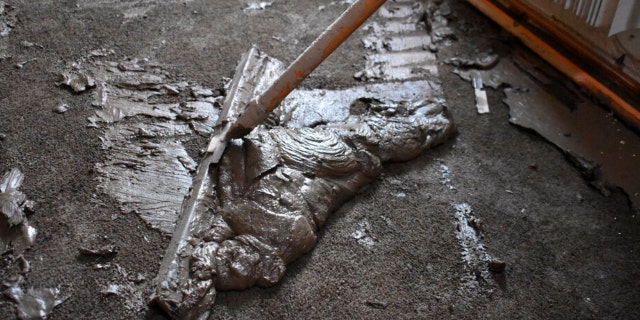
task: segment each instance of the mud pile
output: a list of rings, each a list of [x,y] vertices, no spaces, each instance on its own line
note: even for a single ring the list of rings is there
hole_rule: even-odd
[[[426,83],[419,90],[407,92],[417,98],[404,101],[380,100],[372,97],[376,91],[356,88],[350,92],[360,92],[363,96],[353,96],[352,103],[310,108],[303,103],[304,92],[295,93],[267,123],[256,128],[246,138],[233,140],[227,148],[219,164],[208,163],[206,156],[194,180],[194,186],[184,203],[182,214],[158,277],[158,290],[153,300],[170,313],[185,318],[195,318],[207,313],[215,298],[215,290],[241,290],[255,285],[269,287],[281,280],[288,264],[312,249],[317,241],[317,233],[333,212],[381,173],[383,163],[409,160],[450,137],[454,131],[453,123],[441,99],[437,99],[438,86]],[[244,56],[225,102],[225,110],[220,114],[234,115],[277,74],[283,64],[253,49]],[[301,110],[314,115],[310,118],[300,114]],[[415,83],[407,82],[407,88],[416,88]],[[395,87],[395,83],[380,86]]]

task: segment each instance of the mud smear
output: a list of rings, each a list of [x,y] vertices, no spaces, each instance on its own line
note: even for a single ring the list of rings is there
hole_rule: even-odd
[[[24,176],[21,171],[15,168],[5,174],[0,182],[0,252],[4,255],[11,247],[14,257],[19,257],[25,250],[30,248],[35,241],[37,230],[29,224],[25,211],[33,211],[34,202],[26,199],[26,195],[18,189],[23,182]]]
[[[497,65],[499,61],[499,55],[494,53],[490,53],[473,59],[460,58],[458,57],[450,59],[444,62],[448,64],[458,68],[471,68],[485,70],[490,69]]]
[[[30,320],[33,319],[46,319],[48,315],[52,312],[54,308],[66,300],[66,299],[60,297],[60,289],[38,289],[30,288],[25,292],[19,286],[23,279],[22,277],[18,277],[16,280],[3,283],[5,296],[16,304],[16,315],[18,319]]]
[[[125,19],[128,20],[140,17],[144,17],[147,13],[160,3],[163,4],[178,4],[191,2],[193,0],[166,0],[162,1],[150,0],[131,0],[127,1],[107,0],[77,0],[77,6],[83,8],[99,8],[110,7],[120,9]]]
[[[606,195],[613,188],[619,187],[625,191],[634,205],[640,208],[640,173],[637,169],[640,162],[640,138],[612,115],[591,101],[585,98],[566,80],[554,70],[534,57],[518,54],[512,59],[504,59],[492,70],[460,70],[454,71],[464,79],[471,81],[473,72],[477,72],[485,85],[496,88],[509,86],[505,90],[505,102],[510,108],[510,123],[535,131],[564,151],[574,164],[578,166],[585,177],[594,187]]]
[[[442,164],[440,167],[441,176],[440,178],[440,182],[441,184],[446,186],[449,190],[455,190],[455,188],[452,184],[450,168],[446,165]]]
[[[26,199],[26,195],[18,190],[24,180],[24,176],[21,171],[15,168],[5,174],[0,183],[0,253],[4,254],[11,249],[15,261],[19,261],[22,275],[26,275],[30,270],[30,263],[23,257],[22,253],[33,245],[38,231],[28,223],[25,211],[33,211],[34,203]],[[16,315],[18,319],[43,319],[58,305],[64,300],[59,297],[59,289],[35,289],[31,288],[24,292],[19,285],[25,280],[22,276],[18,276],[13,280],[2,283],[3,295],[16,304]]]
[[[17,17],[18,10],[13,6],[6,4],[5,1],[0,1],[0,37],[6,37],[11,31],[15,26],[17,22]]]
[[[461,259],[464,263],[465,271],[460,279],[461,286],[457,289],[464,295],[469,295],[470,292],[477,292],[482,289],[487,293],[492,292],[495,287],[500,284],[494,276],[493,278],[490,272],[500,273],[504,271],[505,263],[496,259],[492,258],[482,241],[482,224],[480,219],[476,217],[472,208],[467,202],[461,203],[452,203],[453,215],[453,223],[455,227],[456,238],[461,249],[460,253]],[[445,186],[451,191],[457,190],[453,184],[451,168],[445,164],[440,164],[440,183]]]
[[[410,1],[399,1],[386,4],[378,11],[378,15],[383,20],[370,23],[367,27],[370,34],[363,39],[364,46],[367,51],[365,65],[365,69],[355,74],[355,78],[361,80],[406,80],[437,76],[438,72],[435,54],[427,50],[432,46],[432,38],[427,32],[427,27],[424,21],[426,11],[422,3]]]
[[[65,73],[68,79],[91,79],[92,86],[86,86],[81,92],[89,89],[94,97],[95,115],[88,118],[90,127],[104,127],[102,147],[107,153],[107,161],[95,165],[100,174],[98,189],[121,202],[124,212],[135,212],[151,226],[168,234],[173,231],[180,205],[191,184],[191,174],[196,170],[196,164],[186,151],[182,141],[190,141],[197,134],[208,136],[218,116],[218,98],[214,96],[214,90],[185,82],[171,80],[161,66],[142,60],[108,61],[102,57],[109,56],[109,52],[99,55],[92,55],[70,66]]]
[[[266,287],[274,285],[284,276],[286,265],[312,249],[317,241],[317,233],[332,212],[355,195],[357,191],[380,174],[383,162],[409,160],[447,139],[455,131],[450,117],[443,104],[440,87],[425,80],[400,84],[382,84],[337,91],[307,90],[294,91],[268,123],[253,130],[246,138],[232,141],[218,165],[202,165],[195,180],[202,185],[195,188],[185,205],[196,201],[195,215],[189,225],[189,233],[172,240],[175,252],[169,252],[161,267],[158,292],[154,298],[169,313],[185,318],[195,318],[207,313],[213,303],[216,290],[240,290],[256,285]],[[231,107],[223,119],[231,118],[242,109],[243,103],[261,91],[279,72],[270,59],[261,59],[259,55],[252,61],[251,54],[243,59],[246,66],[238,69],[225,105]],[[367,245],[374,241],[364,230],[358,240]],[[184,264],[185,253],[190,255],[188,263]],[[206,176],[201,176],[201,168],[208,170]],[[256,72],[251,70],[273,70]]]

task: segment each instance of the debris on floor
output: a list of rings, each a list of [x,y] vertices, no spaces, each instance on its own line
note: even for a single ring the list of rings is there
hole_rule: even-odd
[[[626,192],[635,207],[640,207],[640,171],[636,170],[640,155],[640,138],[630,129],[595,103],[585,98],[580,98],[581,94],[569,80],[565,80],[557,71],[529,53],[519,51],[511,58],[502,59],[492,70],[459,70],[453,71],[468,81],[474,81],[474,75],[493,88],[504,87],[505,103],[510,109],[510,123],[535,131],[562,150],[581,170],[588,181],[605,195],[613,188],[620,187]]]
[[[35,58],[31,59],[30,59],[18,62],[15,64],[13,65],[17,68],[20,69],[24,68],[24,67],[27,63],[32,62],[38,60]]]
[[[25,48],[31,48],[36,47],[34,48],[44,49],[44,46],[43,46],[39,44],[24,40],[20,42],[21,46]]]
[[[21,275],[27,275],[30,270],[30,263],[23,255],[24,251],[28,249],[34,244],[37,232],[27,221],[26,212],[33,211],[34,204],[31,200],[27,200],[25,194],[18,190],[22,184],[24,177],[21,171],[15,168],[5,174],[0,183],[0,230],[0,253],[4,254],[11,250],[15,261],[19,262]],[[14,280],[3,283],[4,295],[16,304],[16,314],[19,319],[44,319],[52,310],[56,306],[64,300],[59,298],[59,289],[36,289],[30,288],[26,293],[19,287],[24,278],[20,276],[14,276]]]
[[[68,105],[66,104],[61,104],[53,108],[53,112],[61,114],[66,113],[64,112],[68,111]]]
[[[466,69],[474,69],[487,70],[493,68],[499,61],[499,55],[494,53],[488,53],[488,54],[480,56],[474,59],[468,59],[456,57],[447,60],[445,63],[457,68]]]
[[[17,18],[18,10],[13,6],[8,4],[4,1],[0,1],[0,37],[6,37],[11,31],[15,26],[17,22]]]
[[[595,103],[585,98],[580,98],[581,94],[569,80],[564,80],[560,74],[538,58],[526,52],[518,51],[512,57],[503,59],[491,70],[453,70],[463,79],[472,82],[476,79],[496,89],[504,87],[505,103],[510,109],[510,123],[524,128],[533,130],[565,152],[575,165],[579,167],[588,181],[605,195],[613,188],[620,187],[626,192],[635,207],[640,207],[640,171],[636,170],[640,155],[640,138],[630,129]]]
[[[478,114],[482,114],[489,113],[489,108],[487,96],[486,92],[483,87],[482,79],[478,73],[472,73],[472,80],[474,91],[476,103],[476,107]]]
[[[447,2],[446,1],[430,0],[427,3],[427,14],[424,16],[427,29],[431,36],[434,44],[442,43],[446,46],[448,41],[457,39],[454,30],[454,29],[449,26],[449,19],[454,18]]]
[[[118,295],[119,294],[120,286],[115,284],[109,284],[106,288],[100,291],[100,293],[106,296],[114,295]]]
[[[29,224],[25,211],[32,211],[34,203],[26,198],[25,194],[19,190],[24,178],[23,172],[15,168],[5,174],[0,182],[0,253],[6,253],[11,247],[14,258],[19,257],[23,252],[31,247],[35,241],[37,230]]]
[[[118,251],[118,248],[113,245],[107,245],[97,249],[90,249],[85,247],[81,247],[78,249],[81,255],[90,256],[106,256],[104,257],[116,255]]]
[[[25,293],[19,284],[24,280],[21,276],[16,279],[3,283],[4,295],[16,304],[16,315],[18,319],[28,320],[33,319],[46,319],[48,315],[52,312],[54,308],[64,302],[66,299],[60,297],[60,289],[56,288],[52,289],[39,289],[29,288]]]
[[[251,11],[264,10],[268,7],[272,6],[273,2],[269,2],[264,1],[260,2],[254,2],[248,3],[246,7],[242,9],[246,12]]]
[[[527,91],[510,89],[505,90],[506,97],[505,102],[510,108],[510,122],[514,124],[537,132],[564,151],[569,158],[581,169],[586,179],[597,189],[606,195],[611,188],[620,187],[625,191],[634,205],[640,208],[640,174],[637,169],[640,162],[640,140],[636,134],[619,121],[611,114],[589,101],[578,104],[576,110],[572,111],[540,87],[530,82],[526,87]]]
[[[489,271],[497,273],[500,273],[504,271],[506,267],[506,263],[500,260],[496,259],[491,259],[488,263],[488,267]]]
[[[376,241],[375,237],[371,235],[371,226],[369,222],[365,219],[358,224],[358,229],[351,233],[351,237],[355,239],[359,244],[365,247],[370,249],[375,245]]]
[[[502,86],[507,86],[511,85],[509,77],[512,72],[517,72],[517,69],[508,62],[498,61],[495,66],[490,69],[462,68],[455,68],[452,73],[456,74],[466,81],[473,82],[474,76],[479,77],[485,87],[489,87],[494,89],[498,89]],[[510,59],[502,59],[506,61]]]
[[[386,309],[388,304],[384,302],[374,301],[365,301],[365,304],[370,307],[378,309]]]
[[[145,283],[146,278],[143,274],[130,272],[116,263],[110,262],[105,264],[97,264],[91,267],[98,272],[105,273],[106,276],[98,281],[98,285],[102,288],[99,292],[107,298],[121,300],[121,305],[128,310],[137,311],[143,310],[146,305],[146,295],[147,295]]]
[[[23,276],[26,276],[30,271],[31,270],[30,263],[23,255],[20,255],[19,259],[20,267],[20,271]]]
[[[85,73],[70,72],[68,73],[62,73],[61,75],[62,79],[60,83],[65,85],[71,88],[74,92],[79,93],[91,88],[95,87],[95,82],[93,78],[89,75]]]

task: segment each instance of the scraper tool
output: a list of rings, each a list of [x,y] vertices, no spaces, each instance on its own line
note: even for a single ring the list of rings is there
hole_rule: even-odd
[[[283,99],[383,4],[386,0],[357,0],[333,23],[271,84],[260,94],[249,101],[239,98],[243,93],[243,83],[250,81],[257,55],[257,49],[253,48],[243,58],[238,67],[218,121],[204,157],[199,166],[189,194],[185,197],[173,236],[163,260],[156,281],[156,289],[151,298],[151,302],[157,304],[172,317],[184,319],[195,319],[205,317],[215,298],[214,279],[200,279],[194,280],[190,278],[190,260],[194,247],[194,242],[191,235],[198,231],[198,222],[206,218],[211,205],[202,201],[202,195],[213,190],[216,182],[208,177],[220,160],[229,141],[243,136],[265,120],[269,113],[273,111]]]

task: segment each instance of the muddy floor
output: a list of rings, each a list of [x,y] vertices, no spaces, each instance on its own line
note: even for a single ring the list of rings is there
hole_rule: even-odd
[[[640,222],[627,194],[612,187],[606,196],[591,185],[562,151],[535,133],[510,124],[502,89],[487,89],[490,114],[476,114],[473,86],[452,72],[455,67],[442,63],[453,57],[473,58],[492,51],[507,59],[524,48],[463,1],[450,1],[446,16],[453,35],[426,51],[436,51],[438,74],[446,103],[452,113],[459,132],[453,139],[410,162],[386,165],[382,176],[330,217],[314,250],[289,266],[283,281],[273,287],[218,293],[210,319],[246,319],[355,318],[359,319],[424,318],[521,318],[538,319],[577,318],[640,319]],[[26,174],[20,190],[36,204],[27,219],[39,231],[34,245],[22,255],[30,265],[28,273],[9,251],[0,258],[0,282],[6,282],[23,272],[22,288],[59,288],[61,302],[47,317],[51,319],[164,319],[159,312],[145,306],[169,238],[99,189],[97,166],[109,155],[101,143],[105,126],[89,128],[87,118],[95,114],[92,93],[77,93],[60,83],[62,74],[76,61],[105,54],[115,61],[134,59],[161,65],[169,79],[221,90],[226,78],[232,77],[238,59],[253,44],[282,61],[289,62],[347,7],[349,1],[277,1],[261,3],[242,0],[222,1],[115,1],[3,1],[0,55],[0,174],[17,168]],[[301,85],[304,89],[338,90],[364,84],[353,76],[365,67],[363,42],[368,30],[359,30]],[[198,135],[183,140],[189,155],[198,161],[208,138]],[[6,298],[0,301],[0,319],[15,318],[15,304]],[[81,252],[80,248],[99,249],[108,246],[115,253],[94,255]],[[66,104],[66,113],[53,112],[60,104]],[[474,225],[471,238],[464,236],[469,225]]]

